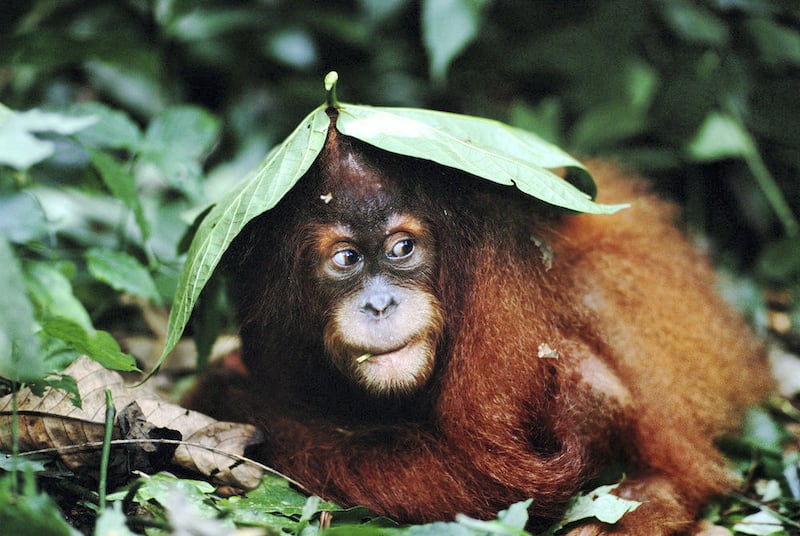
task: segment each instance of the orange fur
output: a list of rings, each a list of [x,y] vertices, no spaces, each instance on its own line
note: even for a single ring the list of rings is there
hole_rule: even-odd
[[[673,225],[674,208],[649,194],[642,183],[601,162],[590,165],[599,185],[601,203],[633,202],[633,206],[614,215],[562,216],[517,192],[433,164],[389,155],[339,136],[331,137],[318,163],[278,207],[252,224],[230,255],[242,323],[243,357],[253,377],[208,377],[194,393],[190,405],[223,418],[251,421],[264,428],[267,438],[258,458],[297,480],[313,492],[346,505],[362,504],[402,521],[420,522],[452,518],[458,512],[487,518],[512,502],[534,497],[531,511],[535,522],[559,517],[566,500],[609,463],[619,462],[628,477],[616,493],[645,503],[624,517],[618,527],[584,526],[583,533],[671,534],[689,530],[703,503],[732,485],[713,440],[734,427],[744,406],[758,401],[769,387],[761,346],[715,292],[713,270]],[[304,229],[332,208],[314,202],[328,191],[345,198],[336,223],[355,224],[385,205],[425,221],[437,244],[439,268],[435,289],[444,311],[445,329],[433,378],[413,396],[376,400],[348,384],[326,362],[320,343],[326,307],[304,264]],[[552,268],[542,261],[542,252],[533,237],[544,239],[555,256]],[[539,357],[543,344],[558,357]],[[358,187],[336,190],[340,175],[342,184]]]

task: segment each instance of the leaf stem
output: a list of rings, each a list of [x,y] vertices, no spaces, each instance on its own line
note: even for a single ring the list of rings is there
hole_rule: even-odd
[[[800,226],[780,188],[764,162],[754,142],[751,142],[744,156],[744,160],[754,177],[758,185],[764,194],[783,227],[785,234],[790,237],[797,236],[800,231]]]
[[[99,507],[100,511],[106,510],[106,504],[107,478],[113,427],[116,411],[113,401],[111,391],[106,388],[105,395],[106,401],[105,424],[104,436],[100,470],[99,495]]]
[[[335,71],[331,71],[324,77],[324,84],[326,91],[326,103],[328,107],[338,108],[339,104],[336,93],[336,85],[338,81],[338,73]]]
[[[767,201],[783,227],[786,236],[795,238],[800,232],[800,223],[789,205],[778,184],[765,163],[762,157],[755,138],[747,128],[739,112],[732,104],[726,107],[728,112],[735,122],[737,127],[745,135],[745,145],[742,157],[763,193]]]
[[[19,460],[20,449],[19,448],[19,414],[17,394],[18,394],[18,386],[16,380],[12,379],[11,384],[12,391],[11,395],[12,407],[12,419],[11,423],[12,443],[12,488],[11,490],[14,495],[19,495],[18,482],[18,469],[17,464]]]

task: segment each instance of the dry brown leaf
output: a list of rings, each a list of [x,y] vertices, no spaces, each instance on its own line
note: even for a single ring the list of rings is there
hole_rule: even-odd
[[[160,432],[154,437],[170,437],[170,431],[179,432],[182,443],[175,449],[171,462],[189,470],[197,471],[218,481],[242,488],[254,488],[260,481],[261,469],[255,465],[241,462],[246,448],[261,441],[261,433],[251,425],[217,421],[203,414],[183,408],[162,399],[145,386],[128,387],[118,373],[108,370],[86,357],[81,357],[63,372],[75,379],[81,396],[82,408],[74,407],[66,392],[49,387],[41,398],[26,388],[17,392],[17,405],[19,416],[19,444],[21,452],[51,448],[57,448],[62,459],[72,469],[95,469],[99,466],[100,450],[97,444],[102,443],[106,408],[105,390],[110,389],[118,416],[114,428],[114,438],[144,439],[140,444],[148,454],[156,452],[146,438],[153,438],[152,431]],[[12,394],[0,398],[0,449],[11,451]],[[131,447],[115,450],[116,456],[130,456]],[[68,447],[95,444],[90,448],[74,450]]]

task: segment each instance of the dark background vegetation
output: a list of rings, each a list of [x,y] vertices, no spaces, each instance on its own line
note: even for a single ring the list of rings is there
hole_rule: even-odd
[[[683,206],[687,225],[735,282],[730,295],[749,313],[760,330],[770,329],[766,306],[778,306],[788,322],[776,328],[795,344],[800,322],[800,180],[800,6],[796,0],[608,0],[586,1],[540,0],[363,0],[318,2],[307,0],[35,0],[3,3],[0,9],[0,103],[17,112],[36,108],[75,117],[97,114],[104,126],[76,135],[38,134],[56,147],[53,156],[29,165],[0,164],[0,233],[13,247],[14,263],[20,263],[37,321],[65,310],[63,298],[41,290],[35,268],[50,267],[86,309],[93,325],[116,332],[147,331],[139,311],[121,297],[134,295],[159,308],[171,300],[182,259],[179,244],[195,214],[242,178],[325,97],[321,80],[330,69],[340,72],[339,97],[344,102],[431,108],[494,118],[533,131],[578,156],[600,156],[617,160],[653,178],[654,187]],[[195,333],[216,334],[225,327],[224,297],[212,294],[195,320]],[[49,356],[72,356],[82,347],[52,328],[43,353]],[[97,266],[105,251],[122,252],[134,265],[130,272]],[[112,187],[115,172],[135,188],[136,200]],[[132,286],[133,272],[147,279],[145,286]],[[50,360],[45,368],[57,371],[59,360]],[[98,151],[113,160],[106,168]],[[211,340],[198,341],[207,352]]]

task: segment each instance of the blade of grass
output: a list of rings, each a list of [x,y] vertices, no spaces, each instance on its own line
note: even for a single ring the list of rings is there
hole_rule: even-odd
[[[107,479],[114,420],[116,415],[116,411],[110,389],[106,389],[105,393],[106,399],[105,426],[103,445],[100,469],[99,496],[99,511],[105,511],[106,505]]]
[[[12,379],[11,381],[12,395],[12,418],[11,422],[12,444],[12,459],[14,463],[12,465],[12,493],[15,495],[19,495],[18,466],[17,462],[19,458],[19,424],[18,420],[19,416],[18,411],[18,399],[17,401],[18,386],[16,381]]]
[[[753,142],[749,150],[745,152],[744,159],[754,178],[770,204],[772,208],[782,225],[787,237],[795,237],[800,231],[800,225],[780,188],[764,162],[758,150]]]

